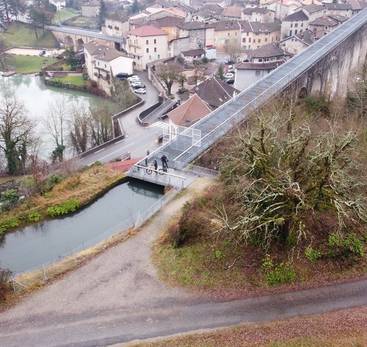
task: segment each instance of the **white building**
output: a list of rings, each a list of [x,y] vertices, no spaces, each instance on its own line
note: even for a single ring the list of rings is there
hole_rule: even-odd
[[[120,73],[132,75],[133,71],[133,59],[123,54],[122,52],[118,51],[114,48],[99,44],[94,41],[85,44],[84,47],[85,62],[89,79],[96,82],[99,88],[106,92],[107,95],[111,95],[113,91],[113,78]]]
[[[293,13],[285,17],[282,22],[281,27],[281,38],[283,38],[301,33],[308,28],[309,20],[309,18],[302,9],[298,11]]]

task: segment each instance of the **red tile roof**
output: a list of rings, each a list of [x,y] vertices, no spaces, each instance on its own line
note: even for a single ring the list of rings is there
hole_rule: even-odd
[[[130,32],[131,35],[140,36],[140,37],[153,36],[157,36],[166,35],[166,33],[162,30],[161,29],[151,25],[143,25],[131,31]]]

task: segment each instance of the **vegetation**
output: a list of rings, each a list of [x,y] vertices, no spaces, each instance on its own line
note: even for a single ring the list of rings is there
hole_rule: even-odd
[[[96,21],[96,19],[92,17],[75,16],[65,21],[64,22],[65,25],[73,26],[82,28],[91,29],[98,29],[98,21]]]
[[[19,55],[7,54],[5,59],[5,63],[6,69],[10,70],[14,70],[18,73],[27,74],[40,72],[42,69],[48,65],[52,64],[57,61],[55,58],[47,57],[33,56]]]
[[[13,208],[1,214],[0,219],[0,234],[10,231],[15,228],[43,220],[49,218],[53,218],[74,212],[81,208],[95,199],[101,194],[109,189],[123,178],[121,174],[101,165],[95,165],[85,170],[79,171],[69,174],[65,179],[61,176],[52,175],[41,179],[38,178],[38,173],[24,180],[20,188],[27,197],[21,201]]]
[[[11,272],[7,270],[0,268],[0,304],[5,301],[6,298],[8,293],[10,290],[10,280]]]
[[[4,43],[7,48],[16,47],[21,47],[48,48],[54,48],[58,46],[56,39],[51,32],[47,31],[42,32],[37,34],[38,38],[35,33],[35,32],[31,26],[26,24],[17,22],[14,22],[10,24],[5,32],[0,33],[0,37],[4,42]]]
[[[55,15],[52,20],[53,25],[54,24],[58,24],[62,23],[67,20],[77,16],[79,16],[79,12],[76,10],[72,8],[64,8],[62,9],[57,11]]]
[[[52,78],[52,80],[60,83],[63,85],[74,86],[81,87],[86,86],[86,81],[81,74],[79,75],[68,75],[60,77],[56,77]]]
[[[315,280],[326,281],[353,273],[365,273],[367,267],[365,254],[367,235],[366,229],[367,215],[367,179],[365,175],[367,150],[365,133],[366,125],[364,118],[350,116],[346,119],[339,115],[332,115],[323,100],[309,98],[298,104],[285,100],[265,108],[251,118],[247,124],[230,135],[214,152],[219,155],[220,178],[217,186],[195,201],[184,208],[180,217],[166,232],[162,240],[155,248],[155,260],[164,279],[177,284],[208,289],[235,291],[255,291],[257,286],[289,285],[294,282]]]
[[[179,81],[183,78],[179,77],[182,75],[183,70],[181,66],[179,64],[175,63],[168,63],[164,64],[162,63],[157,66],[157,74],[164,84],[167,90],[167,95],[171,95],[172,86],[175,81]]]

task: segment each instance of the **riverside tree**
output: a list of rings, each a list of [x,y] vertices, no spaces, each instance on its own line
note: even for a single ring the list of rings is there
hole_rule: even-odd
[[[167,94],[171,96],[172,87],[174,82],[178,80],[179,80],[179,76],[182,75],[183,70],[181,66],[179,64],[175,63],[170,63],[164,64],[162,63],[157,66],[157,72],[158,76],[162,81],[165,85],[167,89]]]
[[[33,126],[31,121],[26,117],[23,104],[18,100],[16,98],[13,93],[7,91],[2,94],[0,98],[0,147],[6,159],[8,173],[12,175],[16,174],[23,173],[28,155],[29,149],[33,142],[32,133]]]

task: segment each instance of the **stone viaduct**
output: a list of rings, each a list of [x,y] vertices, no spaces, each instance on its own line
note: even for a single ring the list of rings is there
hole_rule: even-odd
[[[93,40],[94,41],[116,48],[120,50],[123,46],[124,39],[110,36],[104,34],[100,32],[72,27],[64,26],[47,26],[47,28],[53,33],[57,40],[61,43],[66,47],[72,47],[75,51],[79,51],[83,48],[84,44],[89,42]]]

